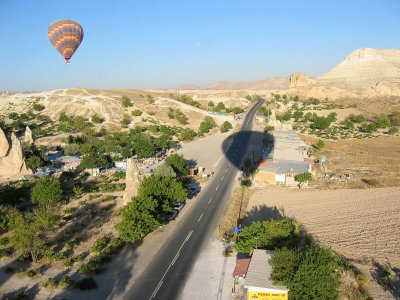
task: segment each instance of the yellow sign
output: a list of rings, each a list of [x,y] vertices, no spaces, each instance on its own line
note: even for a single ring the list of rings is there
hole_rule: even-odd
[[[248,300],[288,300],[288,294],[284,292],[259,292],[249,291],[248,294]]]

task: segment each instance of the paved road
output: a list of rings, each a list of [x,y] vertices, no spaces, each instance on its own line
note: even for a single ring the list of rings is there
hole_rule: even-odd
[[[260,99],[247,114],[243,122],[241,133],[236,135],[231,146],[222,160],[212,180],[196,199],[196,204],[192,206],[191,211],[187,214],[174,235],[165,244],[160,250],[158,254],[143,273],[133,285],[124,295],[124,299],[155,299],[159,300],[164,299],[169,300],[178,299],[187,278],[196,259],[202,248],[215,230],[222,213],[227,206],[233,182],[238,170],[236,166],[240,166],[242,161],[246,154],[251,132],[252,122],[257,109],[264,102]]]

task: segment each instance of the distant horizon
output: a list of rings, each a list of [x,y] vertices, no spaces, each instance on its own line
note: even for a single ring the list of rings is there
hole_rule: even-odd
[[[95,89],[167,89],[185,85],[206,86],[220,81],[237,82],[251,82],[276,77],[286,77],[295,72],[301,72],[310,77],[315,77],[327,71],[339,63],[352,52],[361,48],[400,49],[400,21],[398,17],[400,2],[395,0],[347,1],[343,0],[326,3],[314,0],[301,2],[289,0],[284,3],[256,0],[249,2],[220,0],[188,1],[179,0],[146,2],[140,1],[86,1],[70,0],[67,5],[61,5],[49,0],[25,1],[1,0],[0,5],[0,38],[8,43],[2,46],[0,84],[0,91],[45,91],[82,86]],[[63,59],[50,43],[47,37],[48,26],[57,19],[71,19],[81,24],[85,33],[82,44],[71,59],[71,64],[66,66]]]

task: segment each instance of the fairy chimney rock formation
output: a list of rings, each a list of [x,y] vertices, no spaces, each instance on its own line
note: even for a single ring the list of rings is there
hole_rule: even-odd
[[[308,86],[312,84],[312,79],[304,74],[302,73],[294,73],[290,75],[290,88]]]
[[[134,158],[130,158],[127,160],[126,181],[126,187],[124,192],[122,205],[125,206],[133,197],[137,196],[140,183],[139,170],[136,164],[133,159]]]
[[[24,158],[21,142],[17,138],[13,132],[11,138],[11,145],[9,145],[7,139],[6,141],[9,149],[8,153],[4,156],[0,158],[0,177],[7,178],[7,177],[20,176],[30,174],[33,172],[27,168],[25,163]],[[0,137],[2,132],[4,136],[4,134],[1,130]]]
[[[33,144],[34,142],[31,129],[27,125],[25,132],[24,138],[24,142],[29,144]]]
[[[1,158],[7,155],[9,148],[9,144],[7,139],[2,129],[0,127],[0,158]]]

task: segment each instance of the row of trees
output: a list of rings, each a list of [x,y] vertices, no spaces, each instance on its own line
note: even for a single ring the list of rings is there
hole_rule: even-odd
[[[140,239],[160,226],[163,220],[165,214],[172,211],[172,204],[178,202],[185,202],[187,197],[187,192],[182,182],[188,174],[188,166],[186,160],[180,155],[175,154],[167,158],[164,164],[160,166],[152,176],[145,178],[138,190],[138,195],[131,200],[121,211],[121,221],[117,226],[120,238],[127,242],[134,242]]]

